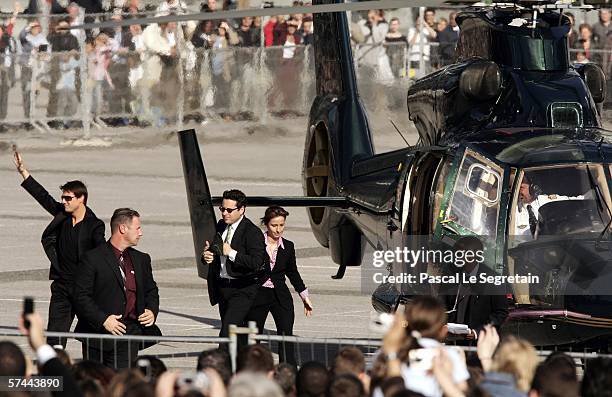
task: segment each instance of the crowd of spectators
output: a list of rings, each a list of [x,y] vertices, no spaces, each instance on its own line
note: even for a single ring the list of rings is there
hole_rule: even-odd
[[[612,359],[603,357],[582,361],[583,371],[577,371],[581,365],[565,353],[555,352],[546,357],[538,357],[534,348],[529,342],[514,336],[507,336],[501,340],[493,326],[486,326],[480,332],[476,351],[467,354],[455,347],[442,345],[446,335],[446,315],[443,304],[434,297],[418,297],[396,314],[394,322],[383,338],[383,346],[375,355],[374,363],[369,369],[363,351],[355,347],[341,347],[329,365],[315,361],[303,362],[298,369],[287,363],[275,364],[271,351],[262,344],[247,346],[238,352],[235,375],[232,370],[230,357],[224,349],[212,349],[201,352],[192,371],[168,371],[163,361],[153,356],[139,356],[131,368],[120,372],[96,362],[85,360],[73,361],[65,351],[52,349],[44,341],[41,318],[36,313],[27,317],[31,324],[28,331],[20,320],[20,329],[27,335],[37,357],[38,370],[31,366],[23,351],[11,341],[0,341],[0,376],[9,376],[64,375],[64,391],[53,395],[129,397],[133,396],[280,397],[404,397],[459,397],[463,396],[530,397],[612,397]]]
[[[176,116],[180,83],[183,78],[185,108],[197,110],[212,106],[223,118],[233,118],[230,101],[231,97],[250,98],[243,90],[253,89],[253,71],[257,63],[256,50],[263,46],[279,46],[279,51],[266,59],[268,63],[287,84],[272,84],[269,97],[271,101],[279,101],[281,107],[291,108],[298,94],[300,79],[295,77],[303,72],[304,46],[313,42],[312,13],[270,17],[262,27],[262,17],[245,17],[241,19],[159,24],[136,24],[125,27],[84,30],[70,27],[84,23],[189,13],[182,0],[165,0],[156,5],[143,7],[139,0],[113,0],[109,9],[103,9],[100,1],[92,0],[72,1],[63,8],[58,0],[50,1],[50,17],[42,18],[43,9],[36,0],[31,0],[25,11],[16,3],[14,13],[0,28],[0,120],[7,116],[9,91],[18,80],[21,84],[23,119],[30,120],[36,104],[33,98],[43,87],[50,92],[45,116],[52,127],[69,127],[80,123],[80,119],[70,120],[76,115],[79,104],[89,110],[94,121],[102,122],[101,115],[115,115],[103,121],[116,125],[125,125],[132,122],[164,124]],[[201,12],[210,12],[234,8],[236,4],[230,1],[203,0]],[[27,20],[26,26],[16,35],[13,30],[18,16]],[[240,103],[233,107],[247,110],[248,104]],[[204,81],[202,70],[207,70],[208,81]],[[212,50],[209,57],[205,57],[206,50]],[[139,120],[129,117],[139,114]],[[50,33],[43,33],[45,26]],[[296,1],[293,5],[304,5]],[[252,113],[242,116],[253,117]]]
[[[10,90],[19,82],[24,120],[43,117],[54,128],[79,126],[83,115],[78,110],[87,109],[93,121],[122,125],[131,123],[163,125],[177,116],[177,98],[182,94],[185,117],[201,120],[205,117],[203,109],[209,109],[226,119],[254,118],[253,99],[264,84],[268,109],[300,109],[297,100],[303,90],[312,90],[313,85],[298,77],[306,75],[305,47],[313,42],[313,14],[295,14],[265,18],[247,17],[235,20],[214,20],[161,24],[136,24],[124,27],[82,30],[69,27],[89,22],[190,13],[182,0],[163,0],[160,4],[144,6],[139,0],[112,0],[109,8],[103,8],[101,0],[79,0],[68,3],[58,0],[47,2],[31,0],[24,11],[16,2],[14,11],[0,27],[0,119],[7,118]],[[455,11],[427,9],[422,17],[417,14],[411,22],[388,16],[381,10],[372,10],[362,14],[354,13],[351,29],[357,67],[362,76],[372,76],[374,81],[391,85],[399,79],[419,77],[453,62],[454,50],[459,34]],[[612,38],[609,34],[611,15],[609,9],[601,9],[596,25],[581,24],[577,30],[572,27],[568,40],[574,62],[594,62],[602,65],[607,74],[611,68]],[[237,7],[234,1],[204,0],[200,8],[203,13]],[[43,87],[49,93],[44,116],[32,114],[39,105],[34,99]],[[261,67],[267,68],[272,76],[267,83],[261,84]],[[42,9],[39,3],[49,4],[50,18],[41,18]],[[15,28],[17,18],[29,21],[18,33]],[[262,47],[268,47],[263,63],[259,62]],[[309,5],[296,0],[293,5]],[[574,15],[567,13],[573,23]]]

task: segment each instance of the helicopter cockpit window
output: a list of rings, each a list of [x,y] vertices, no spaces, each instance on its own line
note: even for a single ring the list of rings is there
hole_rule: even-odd
[[[499,208],[501,179],[502,169],[494,163],[472,151],[467,150],[461,165],[458,177],[455,184],[452,199],[448,210],[448,215],[444,222],[451,222],[476,234],[492,236],[496,235]]]
[[[514,245],[540,238],[544,236],[565,236],[573,234],[580,234],[601,233],[609,222],[612,215],[612,205],[607,178],[602,165],[594,164],[572,164],[526,169],[515,193],[512,217],[510,225],[511,235],[516,236]]]

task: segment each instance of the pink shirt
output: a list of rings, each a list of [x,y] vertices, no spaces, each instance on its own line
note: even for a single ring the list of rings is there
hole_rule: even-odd
[[[279,247],[284,249],[284,246],[282,237],[279,238],[278,242],[275,247],[269,243],[267,234],[268,233],[264,232],[264,236],[266,247],[266,251],[268,254],[270,261],[270,269],[273,270],[276,260],[278,252]],[[274,285],[270,277],[262,285],[263,287],[270,288],[274,288]],[[308,289],[306,289],[299,293],[302,300],[304,300],[309,296]]]

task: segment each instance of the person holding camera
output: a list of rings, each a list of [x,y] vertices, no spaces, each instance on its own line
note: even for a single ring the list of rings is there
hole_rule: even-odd
[[[219,309],[222,325],[220,332],[221,337],[227,337],[230,324],[242,325],[256,297],[266,265],[266,247],[263,235],[260,229],[245,216],[246,202],[246,195],[238,189],[224,191],[222,203],[219,209],[223,218],[216,225],[217,235],[212,245],[207,240],[202,255],[203,261],[209,265],[207,279],[209,298],[212,305],[219,304]]]
[[[23,180],[21,186],[54,218],[42,233],[42,244],[45,252],[51,263],[49,277],[51,281],[51,297],[49,305],[49,316],[47,327],[48,331],[63,332],[68,332],[75,317],[73,288],[75,278],[79,272],[78,263],[84,253],[104,243],[105,239],[105,223],[99,219],[87,205],[88,193],[86,186],[80,180],[69,181],[60,187],[62,192],[61,202],[57,202],[42,185],[31,176],[24,163],[21,154],[15,150],[14,155],[14,163]],[[49,338],[49,343],[53,345],[60,344],[66,347],[66,339]]]
[[[464,357],[459,349],[441,344],[447,335],[445,306],[437,298],[429,296],[416,296],[405,308],[405,312],[397,314],[393,325],[384,337],[382,351],[374,363],[372,379],[373,396],[393,395],[389,388],[407,389],[427,397],[460,396],[467,391],[469,375]]]
[[[38,313],[24,313],[20,317],[18,327],[22,334],[27,336],[29,345],[36,354],[39,371],[39,375],[49,377],[60,377],[62,380],[62,391],[51,391],[51,396],[68,396],[70,397],[83,395],[76,382],[69,368],[64,365],[57,356],[56,351],[45,340],[43,320]]]
[[[108,242],[86,253],[79,262],[81,269],[75,281],[75,304],[79,318],[75,332],[80,333],[103,333],[117,336],[132,335],[161,336],[161,332],[155,324],[159,310],[159,295],[157,286],[153,276],[150,256],[133,248],[143,235],[138,211],[128,208],[119,208],[114,211],[111,220],[111,237]],[[141,346],[140,342],[109,340],[100,341],[87,339],[82,341],[83,358],[101,362],[106,365],[117,368],[127,368],[136,358],[140,349],[151,346],[148,342]]]
[[[300,296],[304,307],[304,313],[307,317],[312,315],[313,307],[308,291],[297,269],[295,249],[292,241],[283,238],[286,217],[290,214],[281,206],[271,206],[266,209],[264,216],[260,219],[267,230],[264,233],[265,242],[271,270],[270,277],[259,286],[256,299],[246,319],[256,321],[259,333],[263,333],[266,319],[270,312],[273,316],[277,329],[277,335],[284,335],[289,336],[293,335],[293,327],[295,316],[292,296],[285,282],[286,276]],[[279,347],[279,361],[296,365],[294,350],[294,344],[290,342],[280,342]]]

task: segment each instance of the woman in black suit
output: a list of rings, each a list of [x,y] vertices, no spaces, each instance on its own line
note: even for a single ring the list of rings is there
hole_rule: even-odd
[[[259,333],[263,333],[265,323],[268,313],[272,313],[277,329],[277,335],[293,335],[293,325],[295,316],[292,296],[285,282],[285,275],[299,294],[304,306],[304,314],[309,317],[312,313],[313,307],[309,297],[307,289],[297,269],[294,243],[282,237],[284,230],[286,217],[290,214],[280,206],[271,206],[266,209],[262,222],[266,228],[265,234],[266,250],[269,257],[271,270],[270,277],[265,280],[259,288],[255,301],[248,315],[248,320],[256,321]],[[295,364],[294,343],[279,342],[279,361]]]

